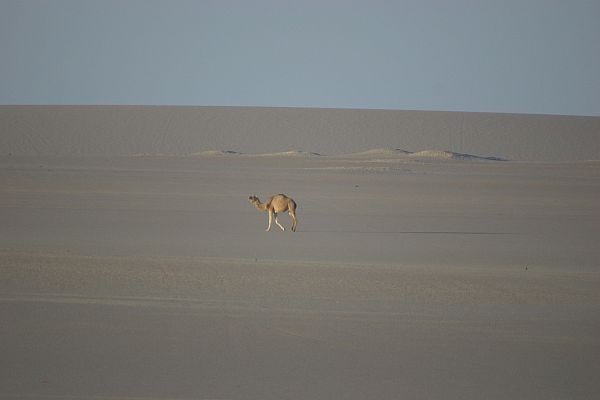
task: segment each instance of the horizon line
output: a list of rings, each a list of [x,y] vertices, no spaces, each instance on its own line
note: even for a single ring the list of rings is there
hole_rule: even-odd
[[[68,107],[72,108],[81,107],[108,107],[156,108],[160,107],[167,108],[224,108],[271,109],[281,109],[322,110],[343,110],[366,111],[388,111],[411,112],[436,113],[453,113],[476,114],[514,115],[523,116],[545,116],[568,117],[595,118],[600,118],[600,112],[598,115],[578,114],[545,113],[521,112],[495,111],[471,111],[451,109],[410,109],[375,107],[353,107],[349,106],[341,107],[296,106],[276,106],[254,105],[209,105],[187,104],[161,104],[139,103],[81,103],[77,104],[65,103],[17,103],[11,104],[0,103],[0,107]]]

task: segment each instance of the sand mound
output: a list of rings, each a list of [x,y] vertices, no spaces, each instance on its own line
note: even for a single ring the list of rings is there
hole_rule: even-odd
[[[209,150],[205,151],[193,153],[191,153],[188,155],[192,157],[197,156],[210,156],[237,155],[241,155],[242,153],[230,150]]]
[[[504,161],[504,159],[496,157],[487,157],[460,153],[449,151],[429,150],[410,153],[410,157],[415,158],[441,159],[442,160],[458,160],[475,161],[479,160],[496,161]]]
[[[415,152],[411,152],[403,149],[395,148],[378,148],[362,152],[349,154],[350,157],[365,157],[374,158],[373,161],[379,158],[383,159],[396,158],[406,159],[404,158],[419,159],[448,160],[477,161],[479,160],[494,161],[503,161],[504,159],[496,157],[480,156],[449,151],[431,150],[426,150]]]
[[[189,156],[197,156],[201,157],[210,156],[223,156],[242,155],[250,157],[304,157],[321,156],[321,154],[313,152],[299,151],[295,150],[283,152],[265,153],[252,154],[248,153],[243,153],[235,151],[229,150],[206,150],[208,151],[203,151],[189,154]]]
[[[397,149],[391,148],[377,148],[361,152],[349,154],[351,156],[397,156],[408,155],[412,153],[403,149],[395,148]]]
[[[310,152],[294,150],[291,150],[291,151],[271,153],[257,154],[254,156],[271,157],[315,157],[321,156],[321,154],[314,152]]]

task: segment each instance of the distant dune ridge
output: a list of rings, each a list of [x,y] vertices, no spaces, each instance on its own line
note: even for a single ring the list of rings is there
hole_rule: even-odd
[[[454,160],[476,160],[499,161],[506,161],[503,158],[491,156],[481,156],[470,154],[459,153],[446,150],[424,150],[416,152],[413,152],[402,149],[378,148],[380,149],[373,149],[362,152],[351,154],[349,155],[354,157],[379,158],[401,158],[403,157],[417,159],[431,159]]]
[[[0,155],[75,155],[79,156],[102,155],[207,155],[243,153],[248,154],[340,155],[364,152],[370,149],[404,149],[410,157],[431,157],[455,159],[468,159],[476,155],[482,158],[536,161],[600,160],[600,117],[419,111],[339,109],[231,107],[144,106],[0,106]]]
[[[499,161],[507,161],[498,157],[486,157],[475,155],[459,153],[449,151],[431,150],[425,150],[417,152],[412,152],[401,149],[378,148],[356,153],[342,155],[346,157],[374,160],[379,159],[395,159],[399,158],[412,159],[462,160],[476,160]],[[208,150],[200,152],[187,154],[188,157],[238,156],[257,157],[321,157],[322,155],[318,153],[293,150],[284,152],[252,154],[244,153],[229,150]],[[164,154],[159,153],[157,154],[137,154],[137,156],[169,156]]]

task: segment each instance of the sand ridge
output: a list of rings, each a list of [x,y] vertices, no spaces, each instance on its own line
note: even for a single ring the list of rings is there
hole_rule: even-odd
[[[281,153],[294,149],[332,155],[350,154],[381,147],[410,149],[414,151],[445,149],[456,154],[474,154],[523,161],[567,161],[600,159],[600,117],[588,117],[421,111],[243,107],[126,106],[0,106],[0,147],[2,154],[23,155],[53,155],[106,156],[144,154],[183,155],[218,149],[229,149],[235,143],[235,151],[251,154]]]
[[[477,160],[498,161],[507,161],[501,158],[492,156],[482,156],[458,153],[446,150],[424,150],[413,152],[401,149],[394,149],[378,148],[356,153],[337,155],[339,156],[328,156],[342,158],[353,157],[365,159],[392,158],[398,158],[402,159],[408,157],[415,159],[448,160],[454,160],[473,161]],[[298,150],[294,150],[272,153],[259,153],[257,154],[243,153],[231,150],[209,150],[185,155],[191,157],[214,156],[232,156],[263,157],[329,157],[320,153]],[[169,156],[162,154],[146,154],[142,156]]]

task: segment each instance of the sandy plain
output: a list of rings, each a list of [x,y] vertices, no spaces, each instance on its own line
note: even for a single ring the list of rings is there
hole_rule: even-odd
[[[90,157],[0,156],[0,276],[0,355],[0,398],[39,399],[394,399],[398,398],[457,399],[592,399],[600,393],[600,246],[600,162],[545,163],[447,159],[436,153],[422,158],[386,151],[376,151],[360,155],[323,157],[301,153],[255,156],[217,153],[191,156]],[[277,192],[287,193],[298,201],[299,232],[264,231],[268,219],[246,201],[251,193],[263,198]]]

